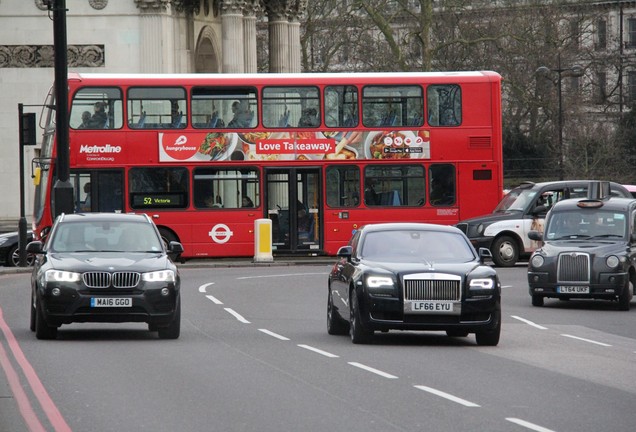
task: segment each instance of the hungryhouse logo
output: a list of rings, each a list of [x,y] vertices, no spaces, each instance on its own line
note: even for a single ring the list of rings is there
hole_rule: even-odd
[[[122,149],[121,146],[114,146],[110,144],[104,145],[80,145],[80,154],[84,153],[89,154],[112,154],[121,153]]]

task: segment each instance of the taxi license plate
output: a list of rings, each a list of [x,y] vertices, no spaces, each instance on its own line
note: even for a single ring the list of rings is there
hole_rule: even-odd
[[[449,313],[453,312],[453,303],[449,302],[422,301],[421,301],[411,301],[411,312],[428,313]]]
[[[557,291],[558,293],[567,294],[589,294],[589,287],[587,286],[560,286]]]
[[[91,298],[91,307],[132,307],[132,298],[113,298],[107,297],[109,298]]]

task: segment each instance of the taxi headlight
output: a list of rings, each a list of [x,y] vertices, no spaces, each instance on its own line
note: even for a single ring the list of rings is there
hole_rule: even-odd
[[[157,271],[145,273],[142,274],[142,280],[146,282],[175,282],[175,273],[171,270],[160,270],[162,271]]]
[[[481,236],[483,233],[485,229],[485,227],[483,223],[481,223],[477,225],[476,230],[476,234],[477,236]]]
[[[530,263],[532,267],[536,267],[537,268],[543,266],[543,265],[545,261],[544,257],[541,255],[534,255],[531,259]]]
[[[618,257],[614,255],[612,255],[606,258],[606,265],[610,268],[615,268],[619,265],[620,261]]]

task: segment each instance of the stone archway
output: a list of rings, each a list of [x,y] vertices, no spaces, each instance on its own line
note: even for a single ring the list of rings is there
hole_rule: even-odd
[[[221,73],[220,50],[220,46],[219,39],[212,28],[209,26],[204,26],[198,36],[195,53],[195,73]]]

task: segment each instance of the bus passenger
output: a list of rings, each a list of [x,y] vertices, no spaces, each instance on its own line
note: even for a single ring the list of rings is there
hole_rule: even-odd
[[[251,122],[253,114],[252,112],[245,108],[245,102],[236,100],[232,104],[233,118],[229,121],[228,126],[230,128],[246,128],[251,127]]]
[[[308,108],[303,111],[300,119],[297,127],[315,127],[319,125],[316,108]]]
[[[242,201],[242,207],[247,208],[255,207],[253,202],[250,198],[249,196],[243,196]]]
[[[91,115],[92,114],[88,111],[84,111],[82,114],[82,122],[79,126],[78,129],[86,129],[90,127]]]
[[[107,114],[105,110],[105,102],[96,102],[94,105],[94,112],[88,124],[88,128],[95,129],[102,129],[108,127],[108,118]]]

